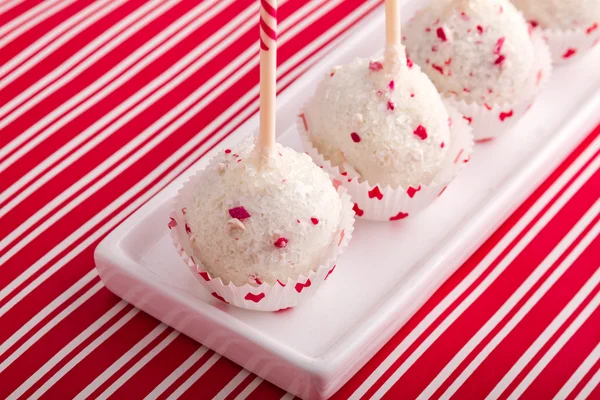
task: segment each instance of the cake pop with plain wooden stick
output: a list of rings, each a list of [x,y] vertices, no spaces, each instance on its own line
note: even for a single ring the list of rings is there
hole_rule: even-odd
[[[309,151],[317,163],[323,158],[342,178],[352,174],[352,181],[343,180],[357,204],[357,213],[367,218],[383,220],[408,213],[400,210],[386,217],[385,209],[370,217],[358,200],[365,191],[365,202],[375,201],[379,208],[384,207],[383,194],[384,188],[411,194],[427,186],[445,186],[448,182],[448,175],[443,171],[449,167],[448,159],[457,157],[452,145],[456,135],[452,131],[450,116],[435,87],[427,76],[421,72],[420,67],[407,58],[401,42],[400,1],[387,0],[385,4],[386,10],[386,45],[382,56],[377,56],[367,59],[359,58],[349,64],[333,68],[320,83],[314,96],[306,105],[301,115],[301,123],[299,127],[316,153]],[[365,188],[356,187],[356,194],[350,186],[365,183]],[[411,209],[425,208],[426,204],[413,205]],[[392,204],[391,208],[401,208],[401,204]],[[463,150],[460,161],[468,154]]]

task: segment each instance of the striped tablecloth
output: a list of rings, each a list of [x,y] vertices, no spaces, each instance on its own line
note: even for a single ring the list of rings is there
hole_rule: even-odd
[[[0,398],[41,397],[52,399],[85,398],[233,398],[272,399],[291,396],[117,298],[103,286],[93,266],[93,250],[105,234],[211,148],[212,144],[225,137],[258,111],[257,0],[0,0]],[[597,128],[546,181],[387,344],[335,397],[412,398],[416,397],[497,398],[600,397],[600,200],[600,132]],[[381,4],[374,0],[317,1],[287,0],[280,7],[279,91],[283,90],[345,36],[346,31]]]

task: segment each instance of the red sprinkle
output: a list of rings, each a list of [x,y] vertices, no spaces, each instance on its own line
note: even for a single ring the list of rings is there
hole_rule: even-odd
[[[286,285],[286,284],[283,283],[279,280],[277,280],[277,283],[283,287],[287,286]]]
[[[230,154],[231,152],[231,150],[230,149],[226,149],[224,152],[226,153],[224,154]]]
[[[390,100],[388,100],[387,106],[388,104],[388,109],[393,110],[395,109],[395,104]]]
[[[375,61],[371,61],[369,64],[369,69],[371,69],[373,71],[379,71],[383,69],[383,65],[381,62]]]
[[[444,72],[443,67],[440,66],[435,64],[432,64],[432,68],[433,68],[439,72],[440,74],[444,75]]]
[[[486,103],[484,103],[484,105],[488,110],[492,110],[492,106]]]
[[[539,22],[537,21],[531,20],[533,21],[529,21],[529,25],[530,24],[532,28],[535,28],[539,26]]]
[[[378,96],[380,96],[384,93],[380,90],[378,90],[377,93]]]
[[[274,246],[278,248],[285,248],[289,242],[287,238],[283,237],[279,237],[274,243]]]
[[[441,142],[440,147],[443,148],[445,147],[445,143],[443,142]]]
[[[461,12],[461,16],[464,20],[469,21],[470,19],[470,18],[465,12]]]
[[[467,120],[469,124],[470,125],[471,125],[473,120],[472,117],[463,116],[463,119]]]
[[[314,225],[318,225],[319,221],[320,220],[314,217],[313,218],[312,216],[311,221]]]
[[[414,92],[413,94],[412,92],[410,95],[411,98],[414,98],[415,96]]]
[[[597,22],[590,27],[586,30],[586,32],[588,35],[592,33],[593,32],[598,29],[599,25]]]
[[[446,65],[450,65],[452,62],[452,58],[450,58],[443,63]]]
[[[187,208],[182,208],[182,210],[181,210],[183,215],[185,216],[187,212]]]
[[[506,39],[505,37],[500,37],[497,42],[496,45],[496,47],[494,51],[494,54],[499,55],[501,52],[503,46]]]
[[[472,92],[471,91],[471,90],[467,88],[463,88],[463,92],[468,93]]]
[[[356,202],[353,207],[353,211],[354,211],[356,215],[360,217],[363,216],[364,212],[364,210],[360,209],[360,208]]]
[[[443,188],[438,195],[438,197],[442,195],[445,191],[447,188],[447,186]]]
[[[504,55],[501,55],[496,59],[495,64],[495,65],[499,65],[503,63],[505,61],[505,57]]]
[[[229,209],[229,213],[232,218],[236,218],[240,220],[243,220],[251,217],[251,216],[248,212],[243,206],[233,208]]]
[[[414,64],[413,63],[411,59],[409,58],[407,58],[407,66],[410,68],[412,68]]]
[[[503,121],[508,118],[512,117],[513,115],[513,110],[508,111],[510,112],[501,112],[499,116],[500,120]]]
[[[383,196],[378,186],[375,186],[372,190],[368,192],[369,199],[370,198],[377,198],[378,200],[382,200]]]
[[[483,35],[484,30],[482,26],[480,25],[477,26],[477,30],[481,36],[482,33]]]
[[[395,84],[393,80],[391,80],[388,85],[388,88],[393,91],[395,88]]]
[[[260,284],[261,286],[262,282],[259,278],[255,277],[254,280],[259,286]]]
[[[421,185],[420,185],[416,188],[414,188],[410,186],[409,187],[407,190],[407,193],[410,198],[413,198],[416,193],[417,192],[421,190]]]
[[[170,222],[168,224],[168,228],[171,229],[175,228],[177,225],[177,223],[175,219],[171,217],[170,220]]]
[[[421,125],[420,125],[412,132],[422,140],[424,140],[428,137],[426,128]]]
[[[407,213],[399,212],[396,216],[390,217],[390,221],[396,221],[401,220],[407,217],[408,217],[409,214]]]
[[[191,230],[190,226],[186,223],[185,225],[185,229],[187,234],[191,234],[192,233]]]
[[[444,42],[448,41],[447,40],[446,34],[443,28],[442,27],[438,27],[436,31],[438,38],[439,38]]]
[[[564,59],[566,59],[570,58],[576,54],[578,50],[571,48],[567,50],[563,56]]]
[[[361,137],[355,132],[352,132],[351,135],[352,140],[356,143],[359,143],[361,141]]]

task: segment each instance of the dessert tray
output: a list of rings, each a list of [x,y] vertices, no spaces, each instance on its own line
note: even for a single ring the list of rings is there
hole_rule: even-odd
[[[332,395],[368,361],[435,291],[490,235],[600,121],[600,49],[581,61],[556,70],[549,84],[528,114],[506,135],[491,142],[478,144],[466,169],[428,209],[414,217],[395,223],[380,223],[357,220],[352,242],[339,261],[334,274],[309,300],[294,309],[273,313],[256,312],[236,308],[220,302],[199,285],[174,248],[167,228],[171,200],[182,183],[197,170],[204,167],[213,155],[258,129],[258,118],[253,119],[221,143],[210,153],[113,231],[98,247],[95,254],[98,271],[106,286],[120,297],[260,376],[302,398],[325,398]],[[368,57],[384,43],[384,14],[382,8],[358,26],[344,42],[279,96],[277,122],[280,143],[302,151],[296,128],[297,111],[312,94],[318,82],[332,66],[349,62],[357,56]],[[402,10],[405,17],[411,16],[421,1],[407,1]]]

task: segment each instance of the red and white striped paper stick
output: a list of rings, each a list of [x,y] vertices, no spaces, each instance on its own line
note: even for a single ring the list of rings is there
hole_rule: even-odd
[[[275,143],[276,113],[276,71],[277,49],[277,0],[261,0],[260,17],[260,128],[257,142],[259,151],[266,156],[271,155]]]

